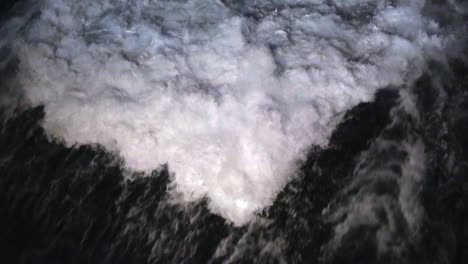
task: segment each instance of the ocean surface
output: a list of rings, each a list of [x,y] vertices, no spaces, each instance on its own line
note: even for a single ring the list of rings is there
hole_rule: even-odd
[[[96,0],[9,0],[0,2],[0,263],[325,263],[385,263],[468,264],[468,3],[455,0],[251,0]]]

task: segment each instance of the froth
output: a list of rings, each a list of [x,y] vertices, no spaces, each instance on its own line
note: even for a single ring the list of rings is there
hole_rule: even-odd
[[[241,7],[239,13],[217,1],[99,1],[45,0],[36,5],[41,15],[24,18],[24,30],[13,27],[1,30],[18,30],[18,34],[7,43],[20,61],[18,79],[29,105],[44,105],[46,114],[43,126],[49,134],[61,139],[68,145],[97,143],[120,155],[129,169],[149,172],[166,163],[174,175],[174,186],[189,201],[207,197],[212,210],[239,226],[246,223],[256,211],[270,205],[276,195],[287,182],[311,145],[325,145],[340,114],[361,102],[371,100],[376,89],[391,85],[401,85],[416,79],[424,66],[425,50],[442,48],[444,39],[436,36],[438,26],[421,16],[421,5],[401,2],[398,7],[387,1],[366,1],[364,6],[352,0],[337,4],[326,1],[260,1]],[[242,10],[255,10],[262,15],[255,19],[242,15]]]

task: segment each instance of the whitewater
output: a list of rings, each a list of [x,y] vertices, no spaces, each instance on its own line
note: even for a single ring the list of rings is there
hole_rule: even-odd
[[[99,145],[119,156],[128,170],[148,174],[166,165],[171,173],[171,191],[177,199],[188,202],[207,198],[209,209],[237,226],[244,225],[254,217],[255,213],[271,205],[276,195],[297,173],[298,168],[312,146],[326,146],[330,136],[346,111],[363,102],[371,101],[378,89],[392,87],[404,89],[420,77],[430,59],[443,62],[446,50],[453,49],[456,38],[452,33],[441,29],[438,23],[425,14],[425,0],[405,1],[368,0],[362,1],[290,0],[284,1],[266,0],[238,2],[207,0],[165,1],[135,0],[103,0],[99,1],[41,0],[28,3],[0,28],[3,38],[0,43],[0,50],[10,50],[11,54],[0,59],[0,67],[5,67],[13,61],[18,64],[15,79],[2,85],[21,92],[20,107],[44,106],[45,117],[41,124],[50,137],[71,146],[91,144]]]

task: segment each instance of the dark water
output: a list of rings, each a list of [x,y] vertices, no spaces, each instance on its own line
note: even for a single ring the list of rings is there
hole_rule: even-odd
[[[386,88],[378,91],[372,103],[362,103],[346,113],[344,120],[335,130],[327,148],[311,148],[299,176],[291,181],[277,197],[273,206],[260,213],[261,219],[239,228],[227,224],[224,219],[209,212],[204,201],[183,206],[171,203],[167,190],[171,175],[165,170],[154,172],[153,176],[126,180],[119,159],[98,146],[80,146],[69,148],[48,139],[40,125],[44,113],[41,107],[18,111],[14,118],[7,118],[3,114],[0,135],[0,263],[7,263],[460,263],[468,263],[468,66],[460,60],[452,59],[447,72],[435,62],[410,90],[414,93],[418,119],[401,108],[402,94],[395,88]],[[403,213],[402,202],[398,200],[403,191],[400,182],[405,176],[405,167],[410,155],[406,145],[416,146],[418,141],[424,145],[425,161],[424,179],[411,190],[420,201],[424,216],[415,233]],[[385,202],[371,207],[378,220],[354,225],[335,244],[334,235],[335,227],[351,218],[351,209],[336,217],[331,212],[340,208],[349,208],[370,196]],[[382,232],[387,235],[387,251],[379,252],[377,239]],[[9,1],[0,3],[2,10],[10,9]]]

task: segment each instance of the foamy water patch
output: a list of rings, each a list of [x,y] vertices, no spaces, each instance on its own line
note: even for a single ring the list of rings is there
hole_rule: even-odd
[[[68,145],[97,143],[122,156],[127,167],[132,170],[149,172],[165,164],[174,172],[174,186],[189,202],[207,196],[211,210],[238,225],[246,224],[256,211],[270,205],[276,195],[292,176],[311,145],[326,145],[340,114],[361,102],[371,100],[376,89],[391,85],[401,85],[416,79],[424,67],[426,50],[441,49],[444,39],[437,35],[437,26],[421,15],[421,5],[402,2],[397,5],[383,1],[367,1],[364,6],[354,1],[346,1],[341,4],[330,4],[326,1],[304,1],[300,6],[294,1],[274,2],[260,1],[245,6],[263,15],[256,20],[245,17],[217,1],[99,1],[43,0],[36,6],[41,12],[24,20],[25,26],[9,43],[19,60],[18,78],[29,106],[44,105],[46,114],[43,126],[49,134],[62,140]]]

